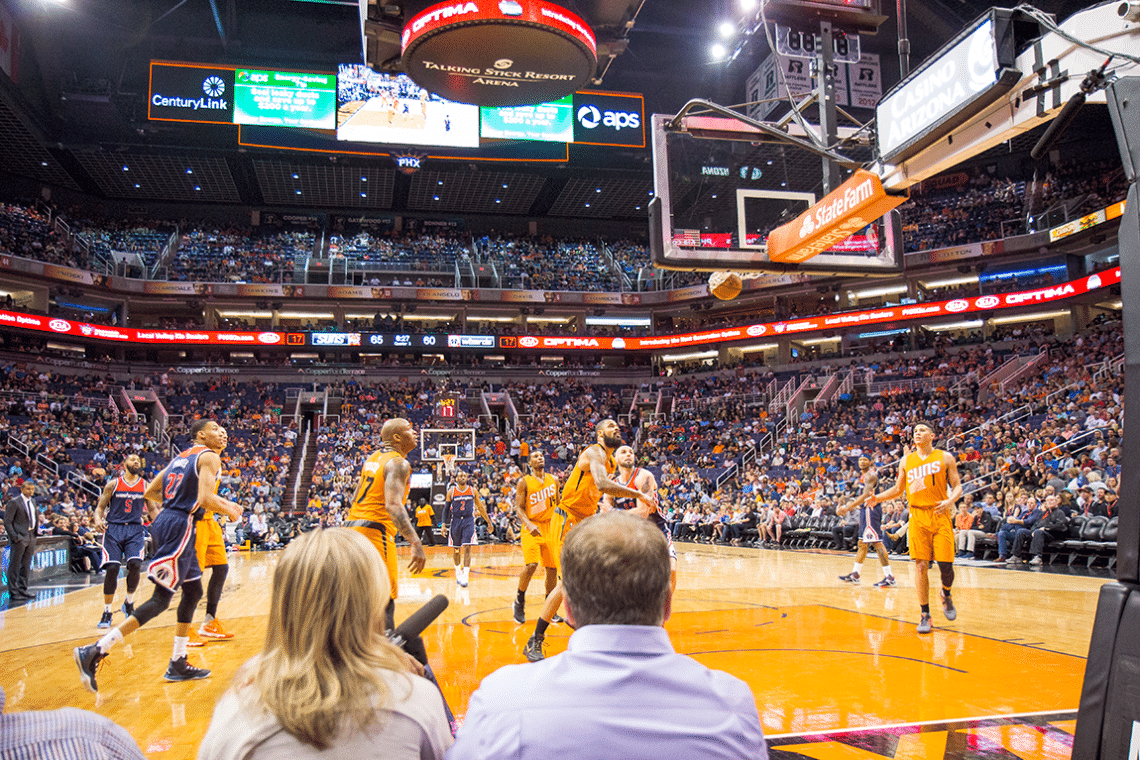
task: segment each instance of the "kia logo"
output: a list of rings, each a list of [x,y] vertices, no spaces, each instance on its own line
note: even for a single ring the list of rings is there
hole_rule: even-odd
[[[529,348],[537,347],[539,343],[538,339],[534,337],[530,336],[526,336],[519,338],[519,344],[524,347]]]
[[[519,16],[523,14],[524,10],[523,6],[514,0],[502,0],[498,6],[501,13],[508,16]],[[499,65],[496,62],[496,68]],[[498,67],[501,68],[507,68],[505,67]]]
[[[617,349],[626,349],[626,341],[622,338],[613,339],[612,348]]]
[[[270,332],[263,332],[257,335],[258,342],[268,345],[273,345],[279,343],[282,339],[280,333]]]
[[[598,109],[592,105],[584,105],[578,110],[577,118],[580,124],[587,129],[594,129],[601,123],[602,117]]]
[[[69,332],[71,329],[71,324],[67,321],[59,319],[54,319],[49,322],[50,329],[57,332]]]
[[[997,307],[1000,303],[1000,298],[993,296],[982,296],[975,301],[977,308],[988,309]]]
[[[957,299],[947,303],[945,307],[947,311],[955,313],[964,311],[969,308],[969,301],[961,299]]]
[[[1101,277],[1097,274],[1093,274],[1095,275],[1090,276],[1087,283],[1087,290],[1093,290],[1098,289],[1102,287],[1102,282]]]
[[[755,325],[747,328],[747,333],[749,336],[756,337],[765,334],[767,329],[765,325]]]

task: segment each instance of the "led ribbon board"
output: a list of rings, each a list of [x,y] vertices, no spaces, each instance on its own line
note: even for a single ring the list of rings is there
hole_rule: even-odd
[[[402,32],[402,61],[406,72],[418,85],[451,101],[488,106],[507,106],[550,102],[577,91],[593,76],[597,63],[596,37],[587,23],[573,12],[545,0],[468,0],[432,5],[408,20]]]

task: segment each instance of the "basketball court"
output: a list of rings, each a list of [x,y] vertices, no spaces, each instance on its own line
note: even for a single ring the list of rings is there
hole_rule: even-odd
[[[840,583],[836,577],[850,570],[850,555],[679,544],[678,584],[673,616],[666,626],[676,650],[736,675],[750,684],[774,758],[1021,758],[1025,760],[1068,757],[1099,588],[1108,579],[1035,571],[959,566],[955,590],[960,617],[950,624],[935,611],[935,630],[931,636],[918,636],[912,563],[895,560],[898,588],[882,590],[871,587],[878,574],[871,568],[860,587]],[[70,650],[95,639],[102,601],[100,580],[66,594],[63,587],[39,590],[38,601],[0,613],[0,682],[7,694],[7,711],[42,710],[70,706],[93,709],[127,727],[149,758],[193,758],[217,700],[242,662],[258,651],[267,619],[272,572],[280,552],[231,555],[231,578],[221,603],[221,616],[238,638],[209,644],[192,655],[215,674],[205,681],[171,684],[161,680],[169,655],[175,613],[168,611],[115,650],[99,673],[100,695],[94,698],[80,684]],[[428,568],[413,578],[401,567],[397,622],[436,594],[446,594],[451,605],[423,636],[449,705],[461,716],[479,680],[503,665],[525,663],[522,652],[541,604],[541,583],[533,583],[527,602],[528,624],[515,625],[510,613],[522,559],[520,548],[498,545],[475,547],[469,588],[456,587],[448,548],[428,548]],[[547,656],[563,651],[570,629],[558,624],[547,635]]]

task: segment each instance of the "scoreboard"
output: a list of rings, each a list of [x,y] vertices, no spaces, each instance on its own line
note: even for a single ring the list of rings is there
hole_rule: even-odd
[[[447,393],[437,399],[433,413],[434,420],[436,424],[454,424],[458,420],[459,402],[461,396],[456,393]]]

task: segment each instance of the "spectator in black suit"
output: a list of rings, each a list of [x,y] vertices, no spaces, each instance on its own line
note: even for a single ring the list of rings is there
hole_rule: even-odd
[[[36,542],[37,511],[33,498],[35,491],[35,482],[29,479],[22,484],[21,493],[6,504],[4,522],[11,548],[7,582],[10,598],[15,599],[31,599],[35,597],[28,592],[28,583]]]
[[[1035,565],[1043,564],[1044,547],[1051,540],[1062,538],[1068,533],[1069,525],[1069,519],[1066,513],[1059,505],[1059,499],[1055,496],[1051,495],[1045,498],[1045,514],[1031,533],[1030,552],[1033,556],[1028,564]],[[1019,542],[1015,539],[1015,553]]]

